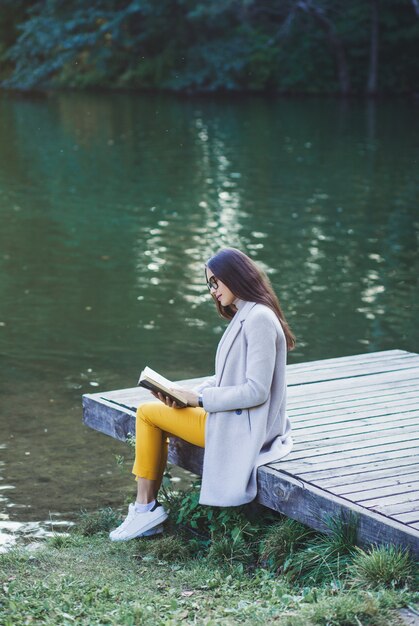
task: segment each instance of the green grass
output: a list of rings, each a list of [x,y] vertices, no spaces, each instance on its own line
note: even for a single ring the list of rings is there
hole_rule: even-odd
[[[400,624],[395,609],[418,601],[418,595],[414,590],[414,571],[411,559],[390,550],[378,558],[376,549],[370,551],[352,550],[344,540],[343,551],[352,564],[341,577],[335,569],[331,577],[326,566],[314,584],[307,584],[307,578],[287,576],[285,562],[307,554],[307,550],[325,541],[325,537],[283,518],[276,524],[261,523],[253,535],[247,519],[232,518],[233,528],[224,520],[224,527],[210,539],[192,534],[175,525],[164,537],[134,540],[126,543],[113,543],[108,540],[106,526],[115,516],[109,509],[88,519],[87,513],[83,515],[78,527],[69,535],[54,535],[38,552],[28,552],[22,547],[0,555],[0,623],[5,626],[18,626],[26,624],[65,625],[153,625],[175,626],[179,624],[228,625],[233,624],[295,626],[380,626]],[[360,586],[366,571],[385,576],[380,588]],[[335,535],[328,543],[336,547],[338,541]]]
[[[283,567],[287,559],[305,545],[314,536],[314,532],[306,526],[290,518],[284,518],[279,522],[270,526],[264,535],[264,539],[260,546],[260,554],[262,563],[271,568],[279,570]]]
[[[393,546],[380,546],[366,551],[356,548],[355,555],[352,563],[353,581],[361,586],[372,588],[387,587],[394,588],[398,588],[406,586],[417,586],[418,582],[417,577],[418,573],[408,553],[400,548]]]
[[[124,517],[121,514],[114,511],[109,506],[108,508],[100,509],[96,512],[90,513],[83,511],[80,514],[77,529],[78,533],[84,536],[90,536],[102,532],[108,532],[119,525]]]

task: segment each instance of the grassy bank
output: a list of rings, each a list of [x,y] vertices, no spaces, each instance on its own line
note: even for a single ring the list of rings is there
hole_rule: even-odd
[[[309,626],[317,624],[335,626],[380,626],[401,624],[396,608],[413,605],[419,598],[416,588],[418,572],[408,555],[394,548],[362,550],[353,546],[353,526],[331,521],[332,535],[327,538],[285,518],[271,519],[269,515],[250,515],[243,510],[215,509],[197,506],[194,490],[186,496],[178,497],[166,534],[159,538],[140,539],[120,544],[110,542],[107,537],[108,528],[114,526],[119,515],[108,509],[93,515],[83,515],[75,530],[67,536],[56,535],[34,552],[24,548],[14,549],[0,556],[0,580],[3,590],[0,600],[0,623],[5,626],[25,624],[81,624],[148,625],[207,624],[277,624],[287,626]]]
[[[239,566],[228,567],[214,564],[206,559],[181,561],[174,552],[166,559],[161,558],[163,540],[141,540],[121,545],[110,544],[104,536],[91,538],[76,537],[57,548],[50,544],[35,554],[15,550],[1,557],[1,572],[4,595],[0,602],[0,622],[5,626],[38,623],[55,625],[62,624],[177,624],[181,622],[205,624],[282,624],[292,626],[308,626],[312,624],[379,625],[400,623],[391,609],[412,602],[411,592],[403,591],[373,591],[358,589],[341,589],[331,585],[320,588],[299,588],[289,584],[282,578],[260,569],[248,574]]]
[[[378,626],[402,624],[396,608],[414,605],[419,600],[418,587],[419,571],[409,554],[393,547],[362,549],[356,547],[356,519],[329,520],[330,535],[324,536],[286,517],[274,516],[264,507],[215,508],[198,506],[199,485],[185,493],[165,492],[165,504],[172,512],[164,536],[119,543],[109,542],[108,531],[119,523],[122,514],[108,508],[94,514],[83,513],[73,531],[67,535],[55,535],[35,550],[21,547],[0,555],[0,624],[7,626],[26,624],[144,625],[211,624],[276,624],[287,626]]]

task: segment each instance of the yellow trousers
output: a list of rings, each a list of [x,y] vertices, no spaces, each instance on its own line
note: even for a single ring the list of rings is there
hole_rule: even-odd
[[[139,477],[157,481],[157,490],[160,486],[167,461],[169,437],[173,435],[200,447],[205,447],[205,426],[207,414],[203,408],[197,407],[188,407],[180,409],[169,407],[159,401],[142,404],[138,407],[136,417],[136,439],[135,460],[132,473]]]

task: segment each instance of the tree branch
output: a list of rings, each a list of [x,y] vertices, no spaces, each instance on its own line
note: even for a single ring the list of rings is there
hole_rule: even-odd
[[[349,73],[345,50],[341,40],[337,34],[334,24],[325,14],[324,9],[310,0],[300,0],[296,2],[296,7],[315,18],[326,33],[330,44],[334,50],[336,59],[337,69],[341,93],[345,95],[349,93],[351,88],[350,85]]]

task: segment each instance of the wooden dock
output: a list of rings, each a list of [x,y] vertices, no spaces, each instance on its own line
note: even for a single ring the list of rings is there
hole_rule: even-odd
[[[319,530],[328,530],[325,521],[328,516],[347,516],[350,511],[358,516],[358,540],[360,544],[396,544],[409,547],[413,554],[419,556],[419,354],[398,350],[391,350],[360,355],[316,361],[287,366],[288,410],[293,427],[294,447],[290,455],[280,462],[258,468],[258,501],[262,504]],[[151,396],[145,389],[137,388],[83,395],[83,420],[88,426],[123,441],[128,433],[135,433],[135,408]],[[172,437],[169,453],[169,461],[197,474],[201,474],[203,450]],[[204,379],[200,378],[180,382],[191,389]]]

